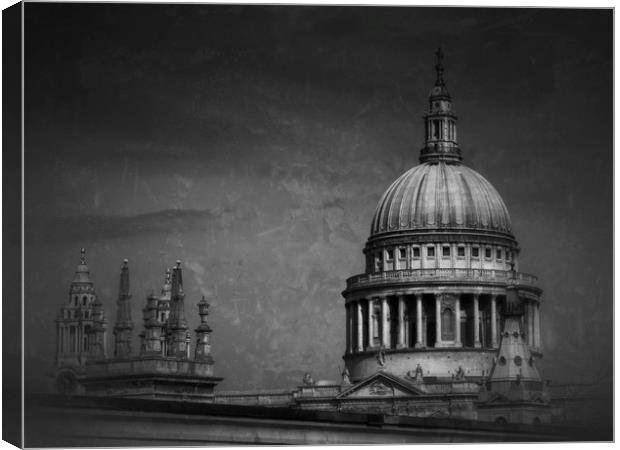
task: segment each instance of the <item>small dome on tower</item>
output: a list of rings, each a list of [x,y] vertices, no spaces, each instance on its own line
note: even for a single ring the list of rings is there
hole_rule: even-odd
[[[72,283],[87,284],[92,284],[89,269],[86,262],[86,253],[84,248],[81,248],[80,253],[80,262],[77,266],[74,278]]]

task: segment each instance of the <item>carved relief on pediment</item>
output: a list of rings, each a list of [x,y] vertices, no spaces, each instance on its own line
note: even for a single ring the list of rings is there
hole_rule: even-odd
[[[389,395],[393,395],[394,391],[393,387],[381,381],[376,381],[371,385],[369,389],[369,393],[372,395],[382,395],[380,396]]]

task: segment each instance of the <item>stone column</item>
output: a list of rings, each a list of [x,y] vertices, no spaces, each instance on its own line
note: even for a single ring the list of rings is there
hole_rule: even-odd
[[[457,294],[455,301],[455,346],[462,346],[461,337],[461,325],[460,302],[460,294]]]
[[[524,305],[525,329],[527,345],[531,347],[533,345],[531,337],[532,335],[532,329],[531,324],[532,326],[531,311],[531,302],[528,300]]]
[[[497,339],[497,324],[496,301],[496,297],[497,297],[494,293],[491,297],[491,348],[497,348],[498,344]]]
[[[383,296],[385,297],[381,297],[381,342],[384,348],[390,348],[390,337],[389,335],[390,327],[388,319],[388,304],[387,297]]]
[[[374,299],[369,297],[368,302],[368,315],[367,319],[368,325],[367,324],[368,332],[368,346],[366,347],[370,348],[373,347],[373,337],[374,333],[373,326],[373,319]]]
[[[364,349],[363,344],[363,312],[361,299],[356,300],[357,316],[357,351],[361,353]]]
[[[402,348],[406,347],[405,342],[405,324],[404,317],[405,299],[403,295],[398,296],[398,341],[397,348]]]
[[[350,307],[350,303],[345,303],[345,307],[346,327],[346,351],[347,353],[351,353],[351,335],[352,329]]]
[[[416,294],[416,339],[415,348],[419,348],[423,347],[422,322],[423,309],[422,300],[422,294]]]
[[[534,303],[534,347],[537,349],[541,348],[540,347],[540,306],[538,303]]]
[[[439,347],[441,343],[441,299],[439,295],[435,295],[435,310],[436,334],[436,338],[435,347]]]
[[[480,335],[480,326],[479,303],[479,294],[474,294],[473,299],[474,319],[474,348],[481,348]]]

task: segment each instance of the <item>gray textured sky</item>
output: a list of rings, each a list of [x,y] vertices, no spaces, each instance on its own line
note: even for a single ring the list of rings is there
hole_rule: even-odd
[[[505,199],[521,249],[521,270],[539,275],[545,294],[543,312],[544,376],[557,380],[612,379],[612,13],[608,10],[581,10],[347,7],[67,4],[26,3],[25,236],[26,379],[32,383],[49,373],[54,355],[54,317],[66,297],[81,247],[87,247],[90,270],[112,326],[121,260],[130,259],[134,321],[139,324],[146,294],[160,289],[165,268],[182,258],[185,268],[186,309],[192,326],[198,323],[195,303],[205,294],[212,304],[213,352],[223,389],[290,387],[299,382],[304,372],[311,371],[315,379],[337,378],[344,348],[344,310],[340,295],[347,277],[363,271],[362,250],[378,198],[394,179],[417,162],[437,45],[444,47],[447,83],[459,118],[459,136],[465,162],[488,179]]]

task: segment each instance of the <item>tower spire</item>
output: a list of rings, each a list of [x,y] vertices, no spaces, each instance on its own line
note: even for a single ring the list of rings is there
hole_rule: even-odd
[[[187,333],[188,327],[184,315],[184,298],[182,274],[181,261],[177,260],[176,266],[172,269],[171,292],[171,306],[169,322],[169,327],[171,339],[169,355],[181,358],[187,358],[188,352]]]
[[[444,57],[442,49],[438,48],[435,53],[436,57],[436,80],[429,96],[429,111],[425,116],[425,143],[420,153],[420,163],[442,161],[454,164],[461,163],[461,153],[457,143],[456,116],[452,110],[452,101],[444,80],[444,68],[443,61]]]
[[[119,294],[117,302],[117,320],[114,328],[115,344],[115,349],[114,356],[120,358],[125,358],[131,356],[131,336],[133,328],[133,323],[131,317],[131,306],[130,302],[131,298],[130,290],[128,260],[125,259],[121,268],[119,290]]]

